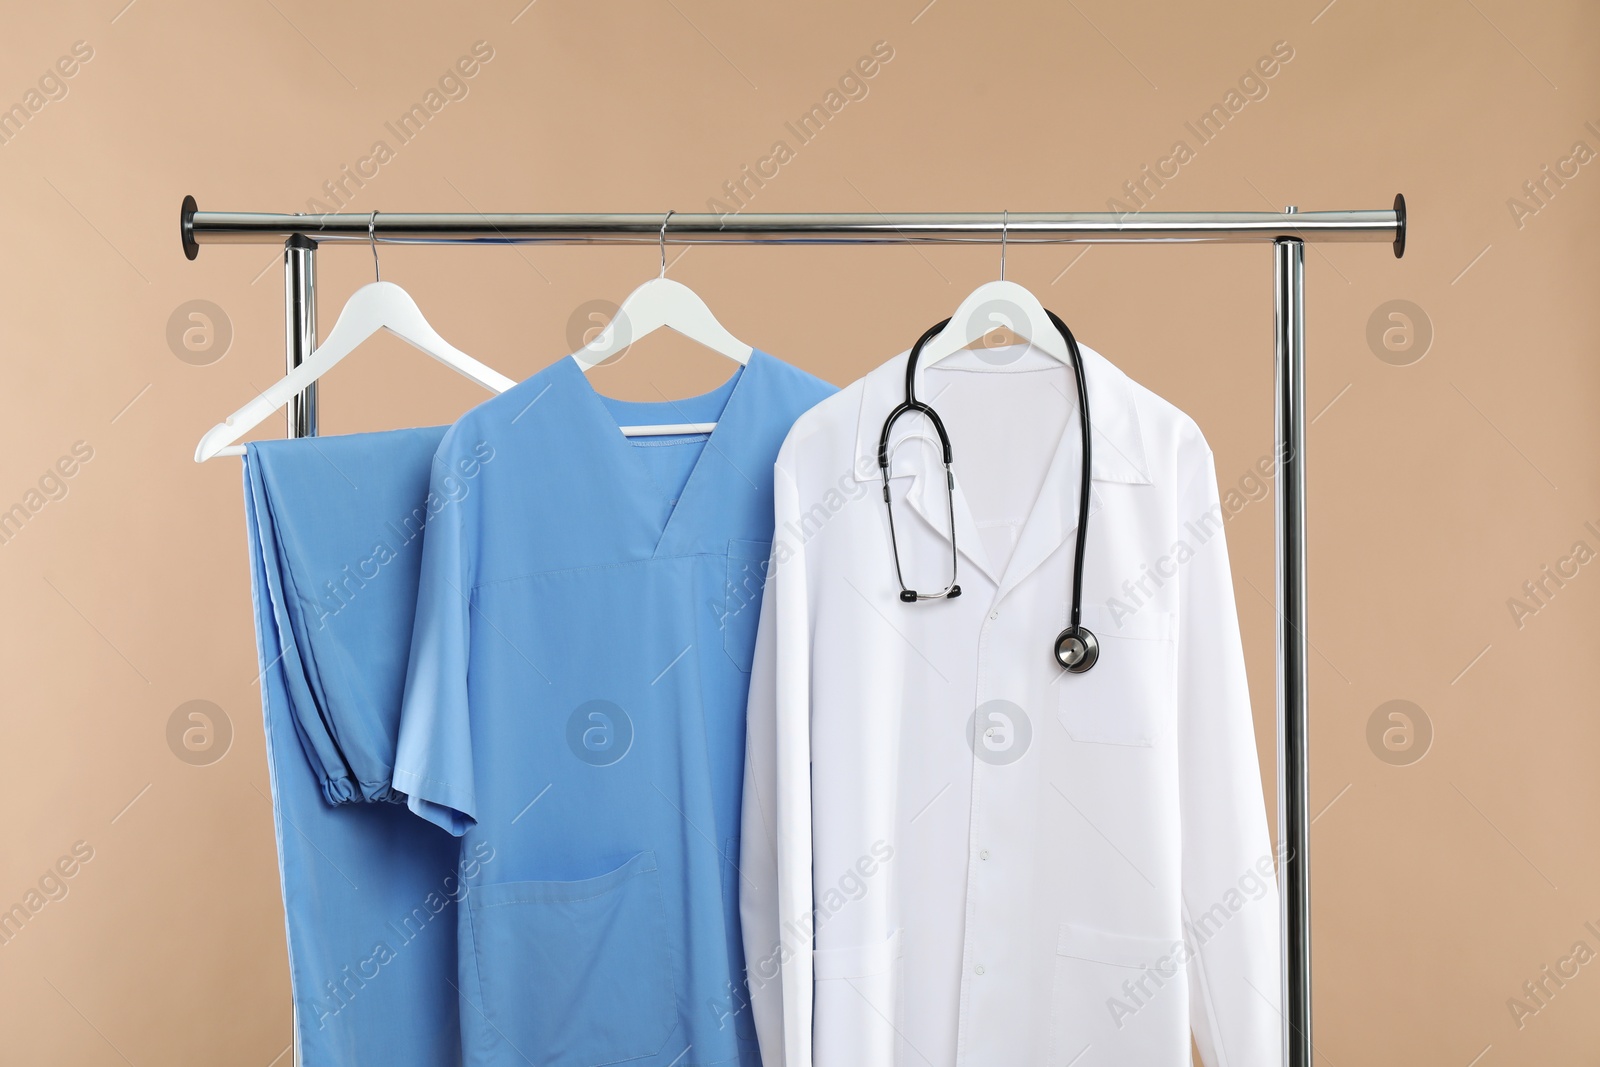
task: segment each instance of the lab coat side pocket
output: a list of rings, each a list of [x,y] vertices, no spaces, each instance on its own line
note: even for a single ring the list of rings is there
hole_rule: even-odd
[[[869,945],[819,949],[813,953],[814,996],[813,1061],[818,1064],[890,1064],[898,1062],[897,1047],[901,1021],[899,1014],[902,945],[898,930],[886,939]]]
[[[1108,932],[1075,923],[1060,924],[1051,1004],[1052,1024],[1050,1063],[1105,1064],[1187,1062],[1188,1042],[1185,952],[1182,938],[1161,938]]]
[[[463,1025],[482,1027],[481,1039],[468,1045],[490,1050],[503,1042],[513,1048],[508,1061],[519,1055],[544,1067],[586,1067],[657,1055],[677,1025],[677,1003],[655,854],[645,850],[606,874],[575,881],[528,881],[481,885],[469,896],[483,1019],[463,1012]]]
[[[725,583],[720,622],[725,652],[741,671],[747,673],[751,671],[762,597],[771,549],[770,541],[730,539],[726,561]]]
[[[1082,622],[1097,638],[1100,650],[1097,663],[1082,675],[1063,672],[1057,680],[1059,721],[1073,741],[1150,748],[1170,732],[1175,717],[1176,675],[1176,612],[1149,607],[1118,620],[1097,606],[1085,604],[1082,610]]]

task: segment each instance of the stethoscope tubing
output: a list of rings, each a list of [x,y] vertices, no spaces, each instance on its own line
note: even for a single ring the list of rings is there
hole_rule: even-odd
[[[915,380],[920,355],[926,343],[952,321],[948,317],[929,328],[912,347],[906,363],[905,399],[887,415],[880,435],[878,461],[883,482],[883,496],[888,514],[890,540],[900,597],[903,602],[937,599],[952,599],[960,596],[954,509],[953,449],[943,421],[931,405],[916,399]],[[951,581],[943,592],[922,594],[906,586],[899,556],[889,484],[889,439],[896,420],[909,413],[921,414],[931,422],[938,437],[945,469],[951,549]],[[1092,491],[1092,433],[1086,376],[1081,351],[1072,332],[1056,314],[1046,309],[1045,313],[1063,337],[1071,357],[1078,396],[1081,433],[1081,475],[1068,626],[1056,639],[1055,658],[1062,667],[1077,674],[1089,670],[1098,659],[1098,643],[1094,635],[1081,626],[1081,607],[1088,522]]]
[[[1086,377],[1081,351],[1070,329],[1055,313],[1045,309],[1046,314],[1065,339],[1074,365],[1079,407],[1082,441],[1080,488],[1071,602],[1069,622],[1071,631],[1081,630],[1081,599],[1086,549],[1087,530],[1092,488],[1092,437]]]

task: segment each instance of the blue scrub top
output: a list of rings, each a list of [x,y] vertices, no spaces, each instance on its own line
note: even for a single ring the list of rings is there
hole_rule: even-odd
[[[834,391],[832,386],[759,351],[722,388],[687,400],[635,404],[599,396],[574,361],[566,358],[462,417],[443,439],[434,462],[434,482],[477,467],[476,477],[427,526],[394,783],[417,812],[497,858],[458,910],[463,1051],[469,1065],[760,1065],[746,995],[738,910],[738,843],[748,676],[773,529],[772,466],[793,419]],[[618,425],[716,421],[712,434],[625,439]]]
[[[249,444],[244,463],[246,511],[272,802],[284,899],[299,1062],[324,1067],[381,1063],[388,1067],[439,1067],[459,1060],[455,904],[483,865],[482,856],[461,853],[458,841],[408,811],[391,778],[427,514],[448,500],[429,496],[430,465],[444,427],[261,443]]]

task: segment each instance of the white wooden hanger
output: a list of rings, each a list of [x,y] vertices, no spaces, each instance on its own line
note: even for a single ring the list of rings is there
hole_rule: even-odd
[[[685,285],[666,278],[665,235],[668,221],[674,212],[669,211],[663,220],[660,239],[661,273],[637,288],[626,298],[604,330],[592,341],[570,356],[586,373],[644,336],[665,326],[743,365],[747,365],[753,350],[751,346],[740,341],[721,325],[701,298]],[[630,426],[620,428],[625,437],[679,434],[710,433],[717,425],[713,422]]]
[[[1006,326],[1036,348],[1071,366],[1071,358],[1065,340],[1050,320],[1038,298],[1019,284],[1005,280],[1005,265],[1008,212],[1003,217],[1000,280],[982,284],[960,304],[946,327],[925,345],[919,361],[925,367],[966,348],[984,335]],[[1010,314],[1002,315],[1001,310],[1020,312],[1024,320],[1017,323]]]
[[[300,365],[204,434],[197,447],[194,460],[200,463],[219,455],[244,455],[239,439],[325,374],[355,348],[384,328],[413,346],[489,390],[500,393],[517,383],[450,345],[429,324],[410,295],[395,283],[383,281],[379,279],[356,290],[344,307],[327,339]],[[374,211],[371,229],[375,270],[378,275]]]

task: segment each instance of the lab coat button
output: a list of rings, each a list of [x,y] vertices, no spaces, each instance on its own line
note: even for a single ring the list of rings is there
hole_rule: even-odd
[[[989,859],[989,850],[985,849],[979,851],[980,859],[985,860]]]
[[[982,976],[985,972],[985,968],[981,965],[975,966],[975,973]]]

